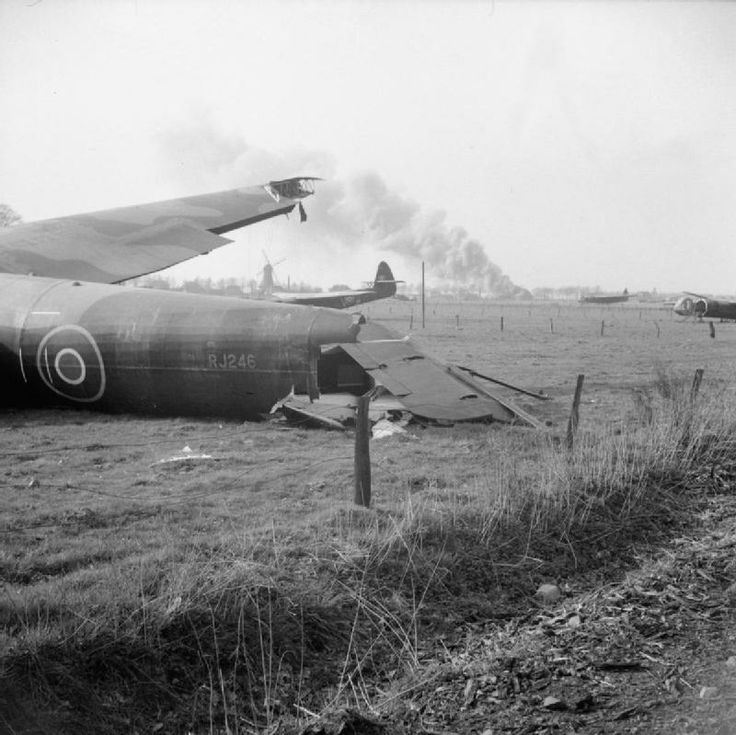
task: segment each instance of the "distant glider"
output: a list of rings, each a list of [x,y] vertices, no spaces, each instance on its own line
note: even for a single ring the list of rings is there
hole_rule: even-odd
[[[736,320],[736,302],[732,301],[721,301],[689,292],[684,292],[684,295],[677,300],[673,307],[673,311],[680,316],[703,318],[713,318],[727,320]]]
[[[579,302],[585,304],[591,304],[604,305],[622,303],[628,302],[629,298],[628,290],[624,289],[623,293],[617,294],[607,294],[582,296],[579,298]]]
[[[378,266],[374,280],[370,286],[364,289],[311,293],[285,292],[271,292],[269,299],[277,302],[343,309],[353,307],[359,304],[365,303],[394,296],[396,292],[396,284],[403,282],[395,280],[392,271],[386,262],[382,261]],[[264,268],[264,277],[266,272]]]

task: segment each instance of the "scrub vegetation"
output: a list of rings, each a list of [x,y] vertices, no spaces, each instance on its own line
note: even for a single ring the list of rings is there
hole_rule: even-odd
[[[0,491],[1,732],[140,732],[247,733],[450,732],[543,731],[564,724],[578,732],[601,732],[593,706],[560,708],[524,697],[544,678],[528,672],[543,670],[557,681],[548,653],[563,638],[525,638],[530,624],[551,626],[565,600],[550,608],[534,593],[546,582],[568,599],[585,592],[589,600],[617,586],[681,537],[695,534],[715,502],[726,515],[736,479],[734,350],[736,327],[718,324],[714,340],[705,325],[673,320],[668,312],[631,305],[612,309],[543,304],[433,304],[422,331],[417,303],[389,301],[367,307],[368,316],[403,331],[412,323],[418,344],[438,357],[550,394],[551,402],[522,404],[548,423],[548,432],[496,425],[419,426],[371,444],[373,503],[369,510],[352,504],[353,435],[272,423],[246,424],[104,415],[68,410],[18,411],[3,413],[3,482]],[[634,714],[648,733],[673,729],[662,710],[639,710],[606,732],[632,732]],[[566,421],[577,373],[586,374],[579,428],[572,449],[565,444]],[[694,368],[706,369],[699,392],[691,390]],[[713,582],[725,595],[730,578],[725,572]]]

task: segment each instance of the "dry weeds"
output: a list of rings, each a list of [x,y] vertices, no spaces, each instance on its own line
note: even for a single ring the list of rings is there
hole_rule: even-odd
[[[694,510],[732,491],[734,426],[732,349],[736,331],[720,327],[715,341],[699,325],[678,323],[657,312],[660,339],[636,309],[606,312],[606,337],[600,337],[600,313],[555,306],[436,305],[421,339],[435,353],[555,395],[552,403],[527,406],[552,422],[549,436],[515,428],[471,425],[445,429],[416,429],[412,437],[373,443],[374,508],[352,507],[351,436],[270,425],[131,418],[57,411],[7,413],[2,419],[6,441],[0,532],[2,536],[0,613],[5,726],[63,732],[224,732],[331,731],[327,713],[358,710],[365,729],[483,732],[482,720],[512,700],[515,720],[540,716],[523,680],[498,663],[511,655],[547,668],[539,680],[557,681],[545,635],[568,631],[569,608],[541,613],[532,595],[541,582],[556,582],[569,592],[584,579],[591,591],[575,603],[575,616],[592,621],[590,640],[626,631],[606,624],[618,598],[595,604],[639,564],[643,547],[663,547],[695,522]],[[576,373],[587,374],[580,432],[570,453],[559,442]],[[481,674],[475,652],[484,636],[494,639],[494,657]],[[410,305],[392,302],[380,307],[389,324],[407,319]],[[689,388],[695,366],[707,369],[699,395],[692,401]],[[459,697],[462,707],[431,705],[427,702]],[[540,728],[565,718],[550,709]],[[503,334],[495,333],[499,309],[505,316]]]

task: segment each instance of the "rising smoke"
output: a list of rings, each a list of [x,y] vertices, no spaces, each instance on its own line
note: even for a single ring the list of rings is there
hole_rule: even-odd
[[[521,291],[488,257],[481,243],[470,237],[464,228],[447,225],[445,211],[422,208],[416,201],[406,198],[391,190],[378,174],[370,171],[332,182],[319,192],[320,208],[319,227],[325,227],[332,236],[375,243],[381,249],[398,253],[405,257],[425,262],[431,271],[433,280],[450,289],[469,288],[496,296],[511,296]]]
[[[173,176],[193,186],[221,188],[238,186],[255,181],[274,179],[315,172],[326,179],[318,185],[317,195],[308,203],[310,232],[339,251],[343,246],[370,245],[380,250],[398,253],[405,258],[425,262],[434,284],[450,290],[468,289],[499,297],[508,297],[522,292],[487,255],[482,244],[461,227],[447,225],[445,211],[424,208],[420,204],[393,191],[377,173],[369,172],[337,177],[335,160],[326,153],[306,150],[290,150],[278,155],[251,146],[239,135],[225,134],[204,117],[161,136],[160,141],[164,162],[171,166]]]

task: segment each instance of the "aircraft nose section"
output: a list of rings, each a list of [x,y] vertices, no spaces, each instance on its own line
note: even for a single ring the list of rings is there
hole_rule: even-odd
[[[677,314],[683,316],[688,316],[692,315],[693,311],[693,300],[688,297],[682,297],[678,299],[674,305],[673,310]]]
[[[356,315],[333,309],[314,308],[314,316],[309,331],[309,340],[311,344],[317,345],[347,342],[354,342],[360,329],[359,320]]]

